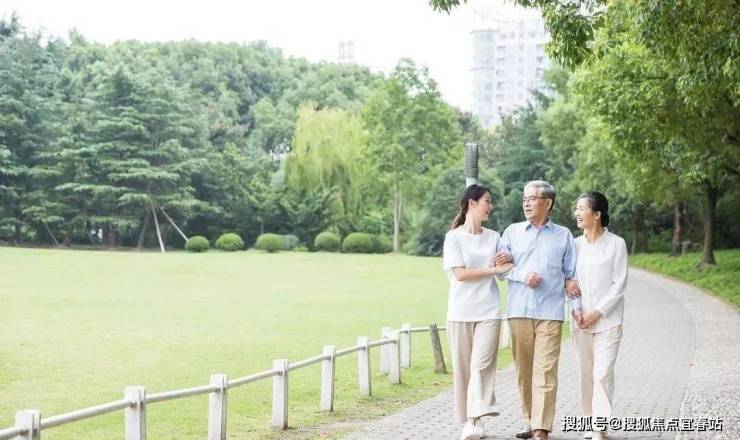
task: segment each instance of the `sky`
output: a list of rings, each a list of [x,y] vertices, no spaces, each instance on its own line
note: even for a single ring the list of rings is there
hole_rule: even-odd
[[[74,27],[91,40],[104,43],[122,40],[166,41],[188,39],[204,41],[246,42],[265,40],[271,46],[281,48],[285,55],[305,58],[311,61],[337,61],[340,41],[354,41],[354,61],[377,71],[389,72],[400,58],[406,57],[428,67],[432,77],[436,80],[445,100],[463,110],[470,110],[472,52],[473,4],[463,5],[450,14],[434,12],[426,0],[211,0],[207,1],[137,0],[117,1],[99,0],[0,0],[0,17],[9,17],[14,10],[20,17],[22,25],[29,29],[42,28],[55,36],[66,36]]]

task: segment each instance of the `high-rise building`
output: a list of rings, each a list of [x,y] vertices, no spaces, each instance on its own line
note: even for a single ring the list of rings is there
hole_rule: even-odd
[[[354,54],[354,41],[342,41],[339,43],[338,62],[342,64],[350,64],[355,63]]]
[[[551,64],[544,52],[545,46],[550,39],[545,30],[541,16],[537,10],[521,8],[503,0],[489,0],[475,3],[475,20],[472,33],[473,45],[473,63],[472,72],[473,84],[472,111],[486,127],[496,126],[501,120],[501,116],[510,113],[517,107],[525,105],[531,96],[531,91],[542,86],[543,71]]]

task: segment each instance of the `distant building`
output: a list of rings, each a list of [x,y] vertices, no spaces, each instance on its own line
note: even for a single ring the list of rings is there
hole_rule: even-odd
[[[501,116],[509,113],[515,108],[526,104],[531,96],[531,91],[542,86],[543,71],[551,64],[544,51],[545,46],[549,40],[549,36],[545,31],[542,19],[538,11],[516,7],[509,2],[498,0],[476,3],[475,13],[475,21],[472,33],[473,45],[473,63],[472,72],[473,84],[472,111],[485,127],[496,126],[501,120]]]
[[[354,54],[354,41],[341,41],[339,44],[338,62],[342,64],[350,64],[355,63]]]

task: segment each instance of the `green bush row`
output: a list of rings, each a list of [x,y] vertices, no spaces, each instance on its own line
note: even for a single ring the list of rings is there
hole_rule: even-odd
[[[392,251],[392,245],[388,237],[359,232],[349,234],[342,241],[336,233],[326,231],[317,235],[314,241],[314,246],[317,251],[356,253],[386,253]],[[254,247],[259,250],[270,252],[277,252],[285,250],[305,251],[309,250],[301,244],[299,238],[291,234],[285,235],[270,233],[260,234],[256,241]],[[244,242],[238,234],[232,233],[225,233],[216,240],[214,248],[230,252],[244,249]],[[205,252],[209,250],[210,244],[206,238],[201,236],[193,236],[186,242],[185,249],[191,252]]]
[[[371,234],[359,232],[349,233],[342,242],[337,234],[330,232],[322,232],[315,238],[314,247],[320,251],[335,252],[342,251],[348,253],[387,253],[392,251],[392,245],[390,241],[387,237]]]

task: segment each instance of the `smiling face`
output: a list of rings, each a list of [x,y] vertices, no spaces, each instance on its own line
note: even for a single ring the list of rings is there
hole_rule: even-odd
[[[578,228],[583,229],[587,228],[593,225],[599,225],[600,221],[601,213],[592,209],[589,200],[583,196],[582,198],[578,199],[574,215]]]
[[[482,195],[478,201],[472,200],[468,201],[468,213],[471,217],[477,221],[481,222],[485,222],[488,218],[493,209],[492,204],[492,199],[490,193],[487,192]]]

